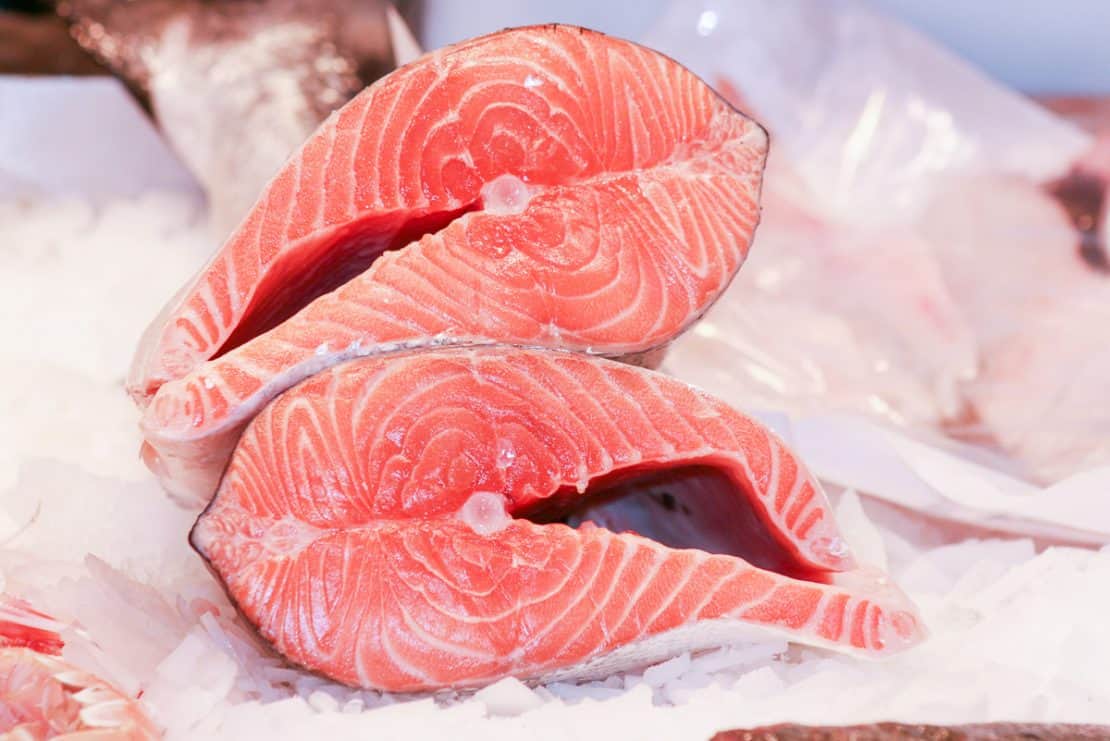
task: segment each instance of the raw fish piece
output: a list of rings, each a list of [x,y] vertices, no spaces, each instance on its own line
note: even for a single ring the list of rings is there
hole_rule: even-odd
[[[330,113],[353,97],[362,87],[392,69],[384,0],[256,0],[226,3],[203,0],[147,0],[121,3],[114,0],[70,0],[57,5],[79,43],[123,78],[151,110],[167,139],[206,189],[213,231],[222,239],[236,227],[257,198],[258,193],[292,153]],[[390,0],[404,8],[412,3]]]
[[[98,678],[74,668],[59,658],[39,653],[29,648],[0,648],[0,734],[3,738],[24,739],[51,739],[79,741],[152,741],[161,735],[134,701]]]
[[[1105,335],[1110,277],[1106,200],[1110,145],[1091,101],[1055,106],[1080,115],[1095,138],[1012,90],[1006,90],[919,34],[855,1],[806,5],[748,0],[720,4],[674,0],[647,40],[715,83],[725,96],[769,126],[776,141],[765,178],[765,213],[755,254],[733,290],[669,356],[666,368],[740,403],[799,412],[860,411],[915,429],[930,427],[1006,452],[1025,477],[1046,483],[1110,461],[1110,417],[1106,411],[1110,366]]]
[[[738,93],[742,110],[752,113],[773,132],[775,152],[781,152],[814,197],[807,206],[833,223],[880,227],[911,224],[951,175],[1002,173],[1043,181],[1062,175],[1091,144],[1091,138],[1077,127],[1048,112],[1023,95],[998,83],[917,29],[888,16],[867,0],[784,2],[777,0],[672,0],[642,40],[669,55],[727,93]]]
[[[653,371],[575,353],[511,348],[455,348],[361,359],[324,371],[280,396],[248,424],[215,497],[192,531],[191,541],[220,577],[247,619],[291,661],[348,684],[397,691],[477,686],[508,675],[534,680],[597,678],[685,651],[712,647],[765,629],[798,641],[871,656],[893,653],[921,640],[923,629],[912,604],[876,569],[856,567],[820,487],[777,436],[703,392]]]
[[[78,741],[152,741],[161,735],[135,702],[101,679],[75,668],[53,654],[61,653],[63,642],[58,632],[63,626],[19,599],[0,594],[0,738],[24,741],[55,739]]]
[[[1025,466],[1029,477],[1049,483],[1078,471],[1110,463],[1110,343],[1106,341],[1110,318],[1110,274],[1091,264],[1080,249],[1081,239],[1063,205],[1031,183],[1013,178],[980,178],[954,183],[933,203],[922,224],[921,233],[930,239],[945,281],[973,327],[982,349],[978,373],[963,389],[980,428],[970,432],[996,442]]]
[[[372,85],[324,124],[274,179],[238,231],[150,327],[136,356],[128,387],[144,406],[145,458],[171,492],[197,501],[209,497],[241,428],[268,400],[297,382],[341,360],[397,348],[482,339],[558,347],[655,363],[664,345],[698,318],[724,290],[743,261],[759,217],[758,196],[767,146],[767,134],[679,64],[645,48],[577,27],[547,25],[500,32],[429,54]]]
[[[49,616],[37,611],[26,601],[0,593],[0,647],[26,647],[40,653],[55,655],[60,654],[64,644],[58,632],[63,627]]]

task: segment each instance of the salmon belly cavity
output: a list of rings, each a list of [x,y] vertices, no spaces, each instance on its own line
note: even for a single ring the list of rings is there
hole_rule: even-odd
[[[143,411],[144,459],[170,493],[184,503],[205,507],[189,537],[250,623],[290,661],[347,684],[398,692],[474,687],[510,674],[531,681],[590,678],[768,631],[801,642],[875,657],[904,649],[924,636],[915,608],[881,573],[855,564],[819,485],[781,440],[758,423],[684,383],[651,370],[672,338],[691,326],[724,291],[746,257],[757,224],[767,133],[673,60],[631,43],[580,28],[550,25],[504,31],[434,52],[382,79],[331,116],[274,178],[238,229],[147,329],[134,360],[127,387]]]

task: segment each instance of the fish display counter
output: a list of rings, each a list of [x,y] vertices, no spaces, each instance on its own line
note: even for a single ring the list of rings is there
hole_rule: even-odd
[[[1110,642],[1101,635],[1110,597],[1110,376],[1107,188],[1110,118],[1094,99],[1035,100],[1002,86],[929,39],[861,2],[673,0],[631,41],[559,22],[505,29],[423,53],[420,4],[75,0],[1,26],[71,45],[51,66],[32,53],[9,56],[50,75],[0,75],[0,326],[7,336],[0,425],[0,731],[21,738],[189,739],[298,738],[1110,738]]]

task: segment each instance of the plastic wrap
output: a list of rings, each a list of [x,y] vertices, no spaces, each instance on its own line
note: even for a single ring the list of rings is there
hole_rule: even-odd
[[[908,223],[921,211],[938,185],[954,173],[993,172],[1021,175],[1039,181],[1060,175],[1092,144],[1087,134],[1002,86],[916,32],[870,10],[865,4],[851,0],[802,0],[784,3],[773,0],[681,0],[673,3],[643,41],[677,58],[772,129],[776,152],[809,190],[806,207],[835,221],[858,225]]]
[[[992,80],[918,34],[854,1],[686,0],[673,3],[644,41],[688,65],[770,129],[773,138],[761,222],[749,261],[727,294],[692,333],[675,344],[664,368],[744,408],[775,408],[799,415],[849,412],[880,418],[908,431],[935,430],[1005,453],[1003,467],[1016,476],[1045,484],[1110,462],[1110,412],[1110,356],[1097,328],[1110,325],[1110,277],[1079,248],[1085,238],[1058,187],[1094,143],[1088,133]]]

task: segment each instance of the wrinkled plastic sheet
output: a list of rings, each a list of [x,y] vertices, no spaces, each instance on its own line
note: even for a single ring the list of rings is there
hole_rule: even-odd
[[[991,534],[1008,533],[1031,536],[1046,542],[1092,545],[1110,543],[1110,509],[1105,502],[1110,486],[1110,465],[1082,472],[1050,486],[1037,486],[973,458],[975,451],[952,449],[942,441],[924,442],[898,430],[858,416],[832,414],[795,417],[767,412],[758,415],[788,441],[813,473],[823,481],[942,521],[960,523]]]
[[[1088,135],[996,82],[912,29],[876,13],[865,3],[851,0],[682,0],[673,3],[643,42],[678,59],[771,129],[775,154],[788,161],[810,195],[808,206],[840,222],[863,225],[905,223],[919,214],[933,191],[954,173],[1004,172],[1042,181],[1061,174],[1092,144]]]
[[[775,410],[813,472],[828,480],[926,514],[991,528],[1091,542],[1110,540],[1103,502],[1110,484],[1110,354],[1096,327],[1110,325],[1110,280],[1076,258],[1077,231],[1051,190],[1092,150],[1090,134],[1006,88],[919,34],[852,0],[678,0],[642,41],[683,62],[771,131],[772,147],[764,188],[762,221],[749,259],[729,291],[698,326],[675,344],[663,368],[747,410]]]

